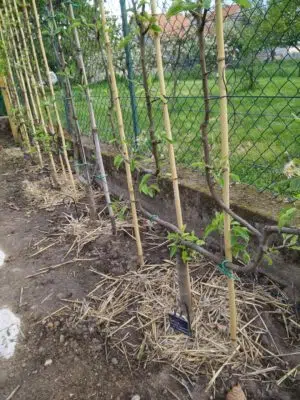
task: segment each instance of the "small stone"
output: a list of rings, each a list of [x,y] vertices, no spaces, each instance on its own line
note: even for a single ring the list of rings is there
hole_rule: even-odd
[[[39,347],[38,352],[40,353],[44,353],[45,352],[45,348],[43,347]]]
[[[52,359],[47,359],[44,364],[44,366],[48,366],[52,365],[53,361]]]
[[[113,365],[117,365],[118,364],[118,360],[116,358],[112,358],[112,360],[111,361]]]
[[[63,334],[61,334],[60,337],[59,341],[61,342],[59,343],[64,343],[65,338]]]
[[[47,328],[50,329],[52,329],[54,325],[52,324],[54,323],[50,322],[47,324]]]
[[[95,327],[94,326],[90,326],[89,328],[89,332],[90,334],[94,333],[95,329]]]
[[[139,395],[137,394],[133,396],[132,396],[131,400],[140,400],[141,399]]]

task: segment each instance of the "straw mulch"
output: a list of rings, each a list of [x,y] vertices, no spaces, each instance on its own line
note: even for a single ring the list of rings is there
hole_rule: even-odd
[[[100,237],[105,237],[110,238],[112,233],[111,226],[111,222],[107,219],[100,219],[96,221],[91,221],[89,217],[82,216],[78,219],[73,216],[74,215],[64,213],[65,222],[61,223],[59,237],[60,235],[60,240],[71,240],[72,243],[66,255],[72,252],[75,252],[77,257],[79,256],[82,251],[89,243],[93,243]],[[125,221],[121,221],[117,220],[116,225],[118,230],[122,230],[122,227],[130,225]]]
[[[133,357],[146,364],[150,362],[167,362],[186,375],[206,374],[212,378],[211,386],[224,367],[224,372],[229,366],[236,376],[247,374],[253,377],[263,375],[265,379],[273,379],[279,367],[281,376],[286,365],[280,358],[279,350],[274,351],[262,344],[261,339],[264,335],[271,344],[274,340],[272,334],[264,322],[262,311],[272,314],[285,322],[288,336],[292,337],[289,327],[293,318],[290,306],[286,304],[284,296],[276,286],[244,285],[239,281],[236,282],[237,291],[238,321],[239,330],[237,348],[234,352],[230,343],[228,331],[229,321],[229,314],[227,288],[227,279],[208,264],[203,262],[191,268],[194,316],[192,324],[193,334],[192,338],[173,332],[169,326],[168,313],[175,309],[177,292],[175,270],[173,263],[167,260],[163,265],[148,265],[137,271],[132,271],[118,277],[104,274],[91,268],[91,271],[101,276],[101,280],[88,296],[87,301],[74,303],[74,321],[78,322],[87,318],[94,318],[114,346],[124,353],[129,363]],[[270,292],[277,293],[275,298]]]
[[[72,186],[64,181],[62,177],[60,177],[61,187],[60,189],[56,189],[52,188],[50,182],[49,177],[43,177],[38,180],[30,181],[26,179],[22,182],[22,188],[24,197],[29,204],[36,207],[40,209],[53,210],[55,206],[63,204],[68,205],[84,197],[84,191],[79,188],[75,194]]]
[[[20,148],[10,147],[8,148],[4,148],[0,149],[1,151],[1,161],[8,163],[20,163],[21,160],[23,164],[24,162],[24,156]]]

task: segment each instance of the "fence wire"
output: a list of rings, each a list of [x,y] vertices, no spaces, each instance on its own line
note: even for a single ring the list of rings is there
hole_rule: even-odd
[[[224,29],[226,53],[226,72],[230,137],[230,160],[233,177],[246,184],[253,185],[262,191],[267,189],[288,196],[300,190],[300,176],[290,176],[286,168],[300,156],[300,24],[298,0],[268,1],[254,1],[250,8],[242,8],[235,4],[223,6]],[[159,146],[159,156],[163,163],[166,158],[166,148],[156,67],[153,35],[150,30],[142,36],[134,10],[140,15],[142,8],[137,0],[114,0],[106,3],[121,101],[127,137],[133,150],[145,158],[151,157],[151,143],[149,132],[152,123]],[[161,35],[167,91],[177,162],[182,165],[192,167],[203,160],[200,127],[204,117],[204,103],[196,20],[190,12],[183,13],[167,18],[167,12],[172,4],[171,0],[158,0],[158,18]],[[78,1],[74,8],[85,62],[102,142],[113,143],[117,137],[115,118],[107,78],[105,51],[95,23],[98,11],[91,2]],[[220,149],[218,80],[216,56],[215,13],[212,7],[207,14],[205,28],[206,52],[210,97],[210,111],[209,134],[212,157],[216,171],[221,168]],[[73,88],[74,99],[80,124],[84,134],[90,135],[88,110],[76,65],[76,53],[71,35],[63,35],[63,44]],[[58,4],[56,12],[56,22],[65,28],[69,25],[66,8]],[[50,38],[46,38],[51,68],[59,75],[59,67],[55,59]],[[150,122],[143,76],[146,71],[152,117]],[[66,99],[62,90],[61,109],[66,125],[68,121],[65,111]],[[45,26],[50,22],[45,18]],[[149,12],[146,5],[145,12]]]

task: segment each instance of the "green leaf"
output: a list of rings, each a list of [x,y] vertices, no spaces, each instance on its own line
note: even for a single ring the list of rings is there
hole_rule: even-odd
[[[151,188],[155,191],[159,193],[160,191],[160,189],[158,185],[154,183],[155,184],[151,184]]]
[[[177,251],[178,250],[176,245],[172,244],[170,247],[170,256],[173,257],[174,257]]]
[[[130,162],[130,168],[131,172],[134,172],[136,168],[136,163],[134,159],[131,159]]]
[[[118,47],[120,49],[122,49],[126,47],[130,42],[133,38],[132,35],[128,35],[126,36],[119,42]]]
[[[273,263],[273,260],[272,259],[268,254],[264,254],[264,258],[267,262],[270,267]]]
[[[249,8],[251,6],[251,2],[248,0],[235,0],[236,3],[242,7],[247,8]]]
[[[151,178],[151,174],[146,174],[142,177],[140,185],[144,185],[148,183],[149,179]]]
[[[296,244],[298,240],[298,236],[297,235],[293,235],[290,240],[290,245],[296,245]]]
[[[204,236],[203,236],[205,240],[211,233],[212,233],[216,231],[220,232],[223,229],[224,217],[223,213],[216,212],[215,217],[211,222],[205,229]]]
[[[181,12],[188,11],[192,11],[198,8],[199,6],[200,5],[196,3],[192,3],[182,0],[174,0],[167,13],[167,17],[175,16]]]
[[[230,177],[233,182],[237,182],[239,183],[241,182],[240,178],[237,174],[231,173],[230,172]]]
[[[151,30],[156,33],[160,33],[161,31],[161,29],[159,25],[155,24],[151,24],[150,26],[150,30]]]
[[[295,250],[300,251],[300,246],[294,246],[290,247],[291,249]]]
[[[204,0],[203,3],[204,10],[205,9],[209,9],[211,6],[211,0]]]
[[[119,169],[121,165],[124,161],[123,156],[119,154],[120,155],[117,155],[114,159],[114,166],[118,169]]]
[[[183,262],[185,262],[185,263],[189,261],[191,259],[187,250],[185,249],[183,249],[181,254]]]
[[[293,207],[290,208],[286,209],[285,209],[280,212],[279,217],[278,223],[278,227],[281,228],[285,226],[289,226],[293,221],[297,213],[297,208]]]

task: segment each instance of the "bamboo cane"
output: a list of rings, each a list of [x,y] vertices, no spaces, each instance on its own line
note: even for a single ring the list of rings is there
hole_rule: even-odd
[[[48,141],[48,136],[49,136],[45,122],[42,110],[39,96],[37,83],[34,75],[30,56],[28,47],[23,28],[23,25],[20,18],[17,6],[16,0],[13,0],[13,3],[17,20],[18,28],[19,29],[23,44],[25,63],[23,63],[27,65],[28,70],[31,80],[31,86],[33,90],[34,96],[32,99],[32,104],[36,104],[36,109],[34,106],[34,111],[36,122],[36,124],[41,124],[45,137]],[[46,145],[48,156],[49,156],[53,179],[56,185],[59,186],[58,178],[54,159],[51,150]],[[29,20],[25,18],[25,22],[28,27],[29,24]],[[26,3],[25,8],[26,10]]]
[[[32,31],[27,8],[26,0],[23,0],[23,4],[24,18],[26,22],[27,28],[29,35],[31,46],[32,54],[34,59],[34,63],[37,75],[37,81],[39,84],[40,92],[41,90],[43,100],[46,104],[45,103],[45,108],[47,116],[47,121],[49,125],[49,130],[51,135],[53,136],[55,135],[55,131],[52,117],[49,105],[47,103],[47,98],[43,83],[42,85],[42,81],[43,81],[41,73],[40,64],[37,56],[36,47],[33,38]]]
[[[158,73],[160,88],[160,94],[162,99],[162,104],[164,121],[164,125],[168,142],[169,159],[172,178],[176,214],[178,229],[183,230],[184,229],[181,205],[177,171],[176,165],[175,154],[173,143],[173,139],[170,119],[167,98],[164,74],[161,45],[159,32],[154,32],[154,38],[156,54],[157,71]],[[191,313],[191,288],[188,264],[186,264],[182,261],[180,256],[178,256],[177,260],[178,280],[181,304],[187,307],[189,312]],[[156,22],[157,20],[156,0],[151,0],[151,12]]]
[[[50,127],[50,132],[53,138],[55,135],[55,130],[53,125],[51,113],[49,107],[47,105],[46,110]],[[58,148],[58,157],[60,164],[63,176],[64,176],[65,181],[67,181],[67,176],[63,160],[59,151],[59,145]],[[54,176],[54,180],[59,186],[59,183],[57,179],[57,174],[55,164],[53,157],[51,152],[50,160]],[[45,91],[42,84],[42,78],[40,73],[38,77],[41,84],[43,99],[46,100],[46,98]],[[23,4],[24,12],[26,12],[28,17],[26,1],[25,3],[24,1]],[[47,135],[47,129],[46,124],[44,128],[43,126],[44,134]],[[42,111],[40,106],[40,115],[42,115]],[[33,42],[32,35],[30,35],[31,39]],[[37,89],[37,85],[35,85],[36,91]],[[37,95],[38,98],[38,92],[36,95]],[[29,26],[30,28],[30,23]],[[42,117],[44,120],[43,116]]]
[[[82,52],[78,31],[75,25],[73,29],[75,44],[77,52],[78,67],[81,71],[86,99],[88,105],[90,122],[95,148],[96,159],[98,168],[100,172],[103,189],[109,214],[111,221],[112,226],[112,230],[115,235],[116,232],[116,227],[115,218],[111,202],[109,189],[106,177],[106,174],[102,156],[100,143],[99,138],[99,133],[96,121],[92,99],[89,87],[88,86],[88,82],[85,65]],[[69,12],[72,23],[75,19],[74,12],[73,8],[72,3],[69,3]]]
[[[18,137],[17,128],[11,116],[12,100],[9,91],[7,81],[5,77],[0,77],[0,87],[1,91],[4,101],[5,107],[9,117],[9,122],[13,136],[15,142],[18,142]]]
[[[40,23],[39,16],[35,0],[32,0],[33,11],[37,30],[38,38],[42,55],[43,60],[46,71],[48,83],[50,91],[54,109],[59,133],[62,143],[62,145],[64,160],[66,164],[70,179],[71,185],[76,193],[76,187],[68,156],[66,148],[66,145],[64,133],[59,113],[57,105],[56,98],[53,86],[51,79],[49,66],[48,61],[45,50]]]
[[[18,19],[19,15],[18,14],[18,9],[16,13],[17,18],[14,17],[13,3],[9,2],[9,10],[11,14],[13,22],[12,25],[13,32],[15,37],[20,56],[20,61],[24,71],[24,76],[31,105],[32,113],[36,126],[40,125],[39,124],[39,120],[35,97],[33,96],[34,84],[30,71],[30,68],[28,64],[28,55],[26,51],[26,41],[24,35],[22,35],[22,28],[20,23]],[[20,41],[22,36],[22,42]]]
[[[4,25],[4,21],[2,13],[2,10],[0,10],[0,21],[1,25],[0,32],[0,38],[3,44],[3,49],[7,64],[8,75],[10,83],[12,95],[14,106],[18,111],[20,115],[20,122],[19,126],[21,135],[21,139],[25,146],[25,150],[31,152],[29,139],[24,119],[20,101],[18,93],[16,87],[16,85],[7,49],[6,41],[5,40],[3,30]],[[18,132],[17,135],[18,137]]]
[[[136,241],[139,264],[144,265],[143,251],[138,222],[138,218],[136,204],[135,195],[133,185],[133,181],[130,166],[130,162],[128,150],[126,142],[126,137],[124,127],[123,118],[119,96],[114,67],[113,63],[113,59],[112,52],[105,13],[104,4],[103,0],[99,0],[99,4],[104,38],[106,49],[108,66],[111,78],[111,83],[114,100],[114,104],[118,122],[118,127],[122,148],[122,154],[125,164],[125,168],[126,172],[129,195],[130,199],[132,216]]]
[[[230,207],[230,174],[229,151],[228,128],[227,101],[227,97],[225,77],[225,56],[224,45],[223,22],[223,13],[221,0],[215,0],[216,16],[216,27],[217,49],[218,65],[220,105],[220,125],[222,144],[222,159],[224,163],[223,174],[223,178],[224,182],[222,196],[223,194],[223,200],[226,206]],[[233,344],[236,344],[237,334],[237,318],[235,292],[234,280],[232,278],[228,278],[229,301],[230,311],[230,333]],[[224,243],[226,260],[232,262],[231,237],[231,217],[226,213],[224,213]]]
[[[19,113],[20,117],[19,129],[21,134],[21,140],[23,143],[25,147],[25,152],[31,153],[31,147],[29,138],[26,125],[25,122],[22,108],[17,89],[16,90],[16,85],[15,81],[7,48],[2,29],[0,29],[0,38],[3,44],[4,51],[7,62],[8,69],[8,73],[10,78],[15,104],[15,106]],[[0,9],[0,22],[2,27],[4,26],[4,22],[2,12]]]
[[[26,87],[25,80],[29,83],[29,79],[26,71],[23,67],[21,59],[22,55],[15,39],[14,32],[10,24],[8,27],[9,39],[11,43],[13,51],[13,57],[15,61],[16,65],[16,72],[21,88],[24,99],[25,107],[30,126],[34,140],[36,137],[36,129],[32,112],[30,104]],[[36,139],[34,144],[36,148],[40,166],[42,169],[44,165],[39,145]],[[12,7],[8,8],[5,0],[3,2],[6,18],[10,19],[9,8],[11,12],[11,8]]]
[[[40,67],[36,51],[36,49],[32,34],[32,31],[29,19],[27,8],[26,0],[23,0],[23,4],[24,18],[29,36],[30,40],[31,50],[37,75],[37,82],[39,83],[39,87],[42,95],[42,98],[45,104],[45,108],[47,116],[47,120],[51,137],[54,138],[55,134],[55,130],[54,127],[51,113],[49,105],[47,103],[47,98],[45,90],[42,81],[43,81]],[[50,150],[49,155],[50,161],[54,177],[54,181],[58,184],[57,179],[57,175],[55,163],[52,152]],[[64,178],[67,180],[67,176],[63,160],[59,152],[58,156]],[[40,108],[40,114],[42,119],[43,127],[44,132],[48,132],[43,115],[41,107]]]
[[[84,147],[82,143],[82,135],[73,98],[72,88],[69,77],[66,75],[65,79],[67,95],[71,107],[72,117],[74,121],[76,137],[76,139],[79,144],[81,156],[82,161],[84,166],[85,174],[87,181],[87,185],[85,185],[86,192],[89,203],[90,218],[93,220],[97,220],[97,215],[95,201],[92,186],[92,182],[88,165],[85,151]],[[66,66],[67,66],[63,49],[61,42],[61,38],[58,34],[57,41],[59,56],[59,63],[61,67],[62,72],[65,72]],[[58,28],[56,23],[52,0],[49,0],[49,8],[51,16],[53,20],[55,30]]]

